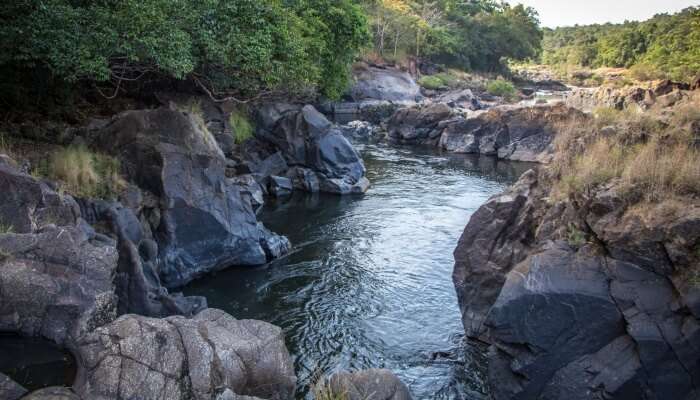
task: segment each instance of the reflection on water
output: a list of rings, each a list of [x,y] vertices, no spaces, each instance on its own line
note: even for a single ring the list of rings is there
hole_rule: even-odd
[[[454,248],[471,214],[492,195],[501,191],[532,165],[499,162],[491,158],[448,155],[369,145],[361,147],[373,188],[364,196],[350,197],[299,195],[267,205],[259,216],[271,230],[287,235],[294,245],[293,254],[268,266],[255,269],[231,269],[194,283],[186,289],[186,294],[206,295],[210,306],[226,310],[236,317],[262,319],[285,329],[288,347],[294,356],[299,383],[299,397],[308,396],[308,385],[316,376],[340,369],[383,367],[395,371],[409,387],[416,398],[457,399],[480,399],[484,396],[482,348],[465,343],[456,297],[451,279]]]
[[[50,341],[37,338],[24,338],[14,335],[0,334],[0,372],[8,376],[28,390],[34,390],[51,386],[72,386],[75,376],[75,361],[69,353],[59,348]]]

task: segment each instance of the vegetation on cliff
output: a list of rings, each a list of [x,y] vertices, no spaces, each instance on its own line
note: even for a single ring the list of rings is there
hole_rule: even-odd
[[[642,80],[666,77],[677,80],[691,81],[700,71],[700,49],[697,45],[700,41],[700,7],[691,7],[679,13],[671,15],[661,14],[643,22],[627,22],[623,24],[609,24],[567,27],[544,30],[542,63],[562,69],[581,67],[595,68],[602,67],[618,67],[631,68],[635,78]]]

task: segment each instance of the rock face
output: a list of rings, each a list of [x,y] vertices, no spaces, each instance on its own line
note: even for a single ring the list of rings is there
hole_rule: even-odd
[[[70,196],[58,194],[46,184],[18,171],[9,163],[0,163],[0,185],[4,188],[0,193],[0,223],[6,228],[0,237],[0,331],[20,332],[32,336],[41,335],[62,344],[115,318],[117,301],[113,280],[117,267],[118,254],[114,242],[97,234],[81,217],[78,205]]]
[[[77,343],[77,354],[81,362],[74,390],[84,399],[140,398],[145,399],[193,399],[236,398],[233,394],[254,396],[269,399],[293,399],[296,380],[291,359],[286,349],[281,329],[261,321],[236,320],[222,311],[209,309],[190,319],[179,317],[157,319],[127,315],[106,326],[99,328]]]
[[[644,86],[632,86],[619,88],[607,86],[603,86],[594,88],[576,88],[567,96],[565,101],[568,106],[573,107],[588,112],[592,111],[599,107],[605,107],[618,109],[622,110],[631,106],[637,106],[643,109],[649,108],[658,103],[666,107],[672,106],[683,98],[683,92],[691,89],[690,85],[684,83],[674,82],[667,80],[663,80]]]
[[[700,396],[700,317],[698,310],[700,287],[690,276],[696,276],[700,258],[700,208],[691,205],[688,211],[672,215],[652,211],[653,220],[645,219],[634,210],[626,210],[613,185],[565,202],[549,202],[547,181],[530,170],[507,192],[493,198],[473,215],[456,249],[454,279],[467,336],[489,342],[489,378],[494,399],[694,399]]]
[[[443,131],[453,113],[452,109],[447,105],[443,103],[437,103],[422,107],[411,107],[400,109],[387,121],[388,131],[388,136],[391,141],[402,144],[411,144],[434,145],[438,142]]]
[[[343,372],[335,374],[331,377],[328,383],[328,387],[331,392],[336,394],[341,393],[345,395],[348,400],[362,400],[366,399],[381,400],[411,400],[412,398],[408,389],[402,381],[394,374],[390,371],[385,369],[371,369],[354,372]]]
[[[349,92],[349,96],[354,102],[358,102],[366,100],[377,100],[397,102],[408,101],[418,101],[420,94],[420,88],[410,74],[396,69],[372,67],[371,66],[355,72],[355,82]]]
[[[492,109],[474,118],[458,119],[445,124],[439,143],[440,148],[451,152],[462,153],[474,153],[497,156],[498,158],[519,161],[545,161],[556,133],[564,124],[585,118],[583,114],[563,105],[559,104],[552,106],[542,106]]]
[[[325,116],[309,105],[301,107],[283,104],[273,104],[260,109],[257,137],[261,147],[268,147],[267,153],[274,152],[279,154],[272,154],[263,159],[258,165],[267,164],[270,157],[276,157],[281,160],[273,164],[281,165],[278,172],[269,174],[274,175],[286,170],[287,177],[291,179],[294,187],[311,192],[319,191],[340,194],[363,193],[369,188],[369,182],[365,176],[366,171],[361,157],[338,128],[328,121]],[[265,150],[260,153],[266,154]]]
[[[179,287],[203,274],[233,265],[259,265],[286,253],[289,241],[270,232],[257,222],[251,203],[242,196],[238,185],[227,180],[225,175],[226,161],[214,138],[193,117],[177,111],[162,108],[155,110],[131,111],[118,115],[107,126],[91,134],[95,146],[117,156],[129,181],[134,182],[145,197],[156,201],[141,203],[140,217],[148,223],[141,224],[152,232],[157,248],[159,276],[166,287]]]
[[[7,400],[19,400],[23,395],[27,393],[27,390],[12,380],[4,374],[0,373],[0,398]]]
[[[389,117],[402,105],[414,104],[422,99],[419,86],[408,73],[392,68],[367,67],[355,70],[354,75],[355,82],[342,102],[330,103],[323,107],[323,112],[334,116],[334,120],[341,123],[345,123],[356,120],[368,121],[377,124]]]

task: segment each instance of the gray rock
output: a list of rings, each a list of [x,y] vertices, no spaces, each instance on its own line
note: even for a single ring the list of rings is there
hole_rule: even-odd
[[[412,399],[409,391],[405,384],[391,371],[384,369],[370,369],[353,372],[342,372],[332,375],[327,383],[327,387],[333,394],[343,394],[349,400],[363,400],[367,399],[380,400],[408,400]]]
[[[159,198],[160,224],[153,232],[159,246],[159,276],[166,288],[180,286],[203,274],[233,265],[259,265],[268,262],[268,242],[279,242],[279,238],[259,226],[250,203],[243,200],[238,185],[228,183],[225,176],[226,161],[216,142],[208,131],[200,126],[194,117],[167,109],[125,112],[115,117],[106,127],[93,133],[93,144],[119,157],[126,177],[144,191],[152,193]]]
[[[586,115],[560,104],[550,106],[521,107],[513,108],[496,108],[472,118],[461,118],[450,122],[444,128],[438,146],[448,151],[458,153],[476,153],[488,155],[494,155],[504,159],[533,162],[540,161],[546,161],[547,154],[551,151],[551,144],[556,134],[563,124],[577,122],[584,123]]]
[[[614,182],[564,202],[551,202],[546,180],[539,181],[535,173],[529,170],[513,188],[493,198],[473,215],[455,252],[454,279],[467,336],[491,343],[488,366],[493,398],[497,400],[526,399],[620,399],[697,399],[700,380],[700,320],[696,315],[698,290],[688,277],[698,261],[697,249],[700,242],[700,210],[693,204],[677,215],[651,211],[645,219],[637,212],[625,212],[626,203],[617,193]],[[579,229],[586,239],[584,244],[568,244],[571,229]]]
[[[294,188],[293,184],[291,179],[284,177],[275,176],[271,176],[269,186],[269,193],[276,197],[281,197],[291,195]]]
[[[440,122],[450,119],[453,112],[451,108],[445,104],[441,103],[437,103],[422,107],[411,107],[398,110],[387,122],[389,139],[394,142],[405,144],[435,144],[440,136],[442,128]]]
[[[256,134],[259,140],[269,143],[279,150],[289,166],[305,168],[313,171],[318,179],[320,190],[338,194],[355,193],[367,189],[364,164],[359,154],[337,128],[312,106],[294,109],[282,104],[273,104],[262,108],[259,112],[260,128]],[[310,183],[308,187],[313,188],[317,186]]]
[[[281,329],[261,321],[236,320],[222,311],[209,309],[190,319],[179,317],[155,319],[130,315],[123,316],[111,324],[98,329],[85,337],[77,344],[77,354],[81,362],[75,386],[76,392],[86,399],[140,398],[153,399],[199,399],[226,398],[233,394],[253,396],[269,399],[293,399],[296,380],[290,356],[286,350]]]
[[[420,87],[408,73],[396,69],[386,68],[368,67],[364,69],[355,72],[355,82],[349,91],[349,95],[353,101],[370,100],[403,101],[416,101],[420,93]]]
[[[89,400],[86,398],[82,399],[69,388],[61,387],[50,387],[35,391],[22,398],[22,400]]]
[[[462,90],[450,91],[440,95],[433,99],[434,102],[439,103],[443,103],[452,108],[458,108],[475,111],[483,108],[478,99],[470,89],[464,89]]]
[[[7,400],[18,400],[27,393],[27,390],[15,382],[7,376],[1,373],[0,374],[0,399]]]

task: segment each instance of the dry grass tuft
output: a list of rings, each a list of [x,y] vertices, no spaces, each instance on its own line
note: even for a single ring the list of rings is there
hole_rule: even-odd
[[[322,378],[315,383],[312,388],[313,396],[315,400],[349,400],[349,396],[347,392],[338,393],[334,391],[327,378]]]
[[[93,153],[85,147],[79,146],[60,149],[52,154],[48,163],[40,166],[34,173],[58,181],[61,189],[80,197],[91,198],[113,198],[127,185],[120,175],[120,166],[118,160],[103,154]]]
[[[609,109],[598,109],[594,114],[594,124],[575,121],[561,128],[554,143],[556,154],[548,172],[554,181],[554,198],[563,198],[573,194],[585,192],[614,181],[618,189],[633,203],[641,201],[660,202],[680,196],[700,196],[700,152],[690,125],[700,122],[700,112],[679,106],[670,118],[664,120],[658,115],[631,110],[621,111]]]

